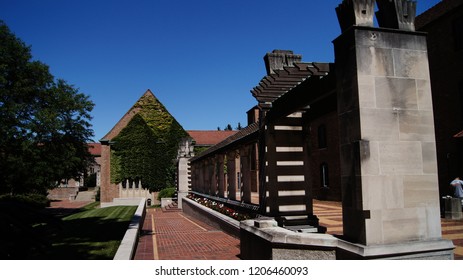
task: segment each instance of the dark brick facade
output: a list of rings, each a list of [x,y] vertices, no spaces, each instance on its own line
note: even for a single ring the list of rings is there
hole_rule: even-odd
[[[452,137],[463,129],[463,46],[461,42],[463,38],[463,0],[444,0],[418,17],[416,21],[417,30],[427,32],[428,50],[430,69],[433,107],[434,111],[439,181],[440,195],[450,194],[449,183],[454,177],[463,176],[463,143],[461,138]]]

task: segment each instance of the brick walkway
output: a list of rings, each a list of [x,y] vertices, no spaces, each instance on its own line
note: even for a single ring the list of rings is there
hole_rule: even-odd
[[[151,260],[155,259],[166,260],[222,260],[239,259],[239,240],[212,228],[193,218],[187,216],[181,212],[164,212],[160,209],[149,209],[145,219],[144,230],[144,234],[141,238],[138,247],[135,259],[142,260]],[[321,225],[327,227],[327,233],[330,234],[342,235],[343,231],[342,222],[342,211],[341,204],[336,202],[314,201],[314,212],[320,220]],[[456,221],[441,219],[443,239],[451,239],[456,247],[455,251],[455,259],[463,259],[463,221]],[[152,233],[151,228],[154,222],[156,231]]]
[[[180,211],[163,211],[160,209],[149,208],[147,212],[141,238],[138,245],[135,259],[140,260],[151,260],[155,259],[164,260],[234,260],[239,259],[239,240],[230,236],[188,216]],[[314,212],[320,220],[320,224],[327,227],[327,233],[331,234],[342,235],[343,230],[342,225],[342,213],[341,204],[336,202],[322,202],[314,200]],[[455,246],[455,259],[459,260],[463,260],[463,220],[458,221],[441,219],[442,231],[443,238],[452,240]],[[66,210],[74,209],[82,207],[92,202],[61,201],[59,202],[53,202],[50,208]],[[152,230],[154,224],[155,231]]]
[[[199,221],[194,219],[179,211],[166,211],[150,208],[147,212],[143,229],[142,235],[140,239],[135,257],[136,260],[231,260],[237,260],[240,252],[239,245],[239,240],[213,228]],[[155,231],[152,230],[154,224]]]

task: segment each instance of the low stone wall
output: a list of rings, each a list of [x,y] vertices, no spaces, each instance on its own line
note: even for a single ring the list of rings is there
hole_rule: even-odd
[[[48,198],[48,199],[53,200],[74,200],[77,195],[79,188],[77,187],[59,187],[53,189],[49,191]]]
[[[104,207],[117,206],[133,206],[137,199],[138,207],[131,221],[125,234],[117,251],[115,255],[114,260],[132,260],[135,254],[138,242],[140,230],[142,229],[143,224],[146,213],[146,199],[144,198],[135,199],[115,199],[115,203],[111,205],[112,204],[107,203]],[[126,202],[126,204],[123,203]]]
[[[276,220],[269,218],[262,218],[260,219],[241,221],[240,252],[241,259],[254,260],[336,260],[336,248],[339,240],[331,235],[315,233],[301,233],[292,231],[278,226]]]
[[[182,198],[182,204],[183,212],[202,221],[211,226],[218,229],[222,230],[227,233],[237,238],[241,237],[240,236],[240,222],[211,209],[200,204],[186,197]]]
[[[204,206],[188,198],[182,198],[183,212],[240,239],[240,258],[247,260],[327,260],[366,259],[405,259],[410,260],[429,259],[442,260],[453,259],[453,243],[448,240],[442,240],[420,241],[386,245],[368,246],[351,243],[328,234],[302,232],[298,232],[279,227],[274,219],[265,217],[239,222]]]
[[[368,246],[360,244],[351,243],[328,234],[295,232],[278,226],[275,220],[266,218],[262,219],[249,220],[241,222],[240,252],[240,258],[250,260],[356,260],[377,259],[430,260],[446,260],[453,259],[453,252],[454,246],[452,242],[448,240],[440,240],[418,241],[394,244],[372,245]]]

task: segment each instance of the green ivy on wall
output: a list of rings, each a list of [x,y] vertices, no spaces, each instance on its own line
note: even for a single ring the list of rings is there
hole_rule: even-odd
[[[171,187],[175,185],[175,173],[176,169],[175,162],[178,150],[178,146],[181,139],[188,136],[187,132],[181,126],[158,100],[151,94],[145,94],[131,109],[140,109],[127,125],[113,140],[111,158],[111,179],[113,183],[119,183],[128,180],[141,180],[143,187],[148,188],[152,191],[158,191],[167,187]]]

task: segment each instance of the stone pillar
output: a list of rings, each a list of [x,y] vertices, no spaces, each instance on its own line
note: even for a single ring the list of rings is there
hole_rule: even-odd
[[[344,235],[347,240],[367,246],[372,246],[441,240],[441,230],[435,140],[426,39],[425,34],[404,30],[373,28],[373,12],[371,8],[375,1],[349,0],[338,6],[338,15],[344,33],[334,41],[340,132],[341,169],[343,197],[343,217]],[[362,17],[363,27],[351,22],[349,27],[346,19]],[[444,242],[436,247],[443,246],[448,250],[450,245]],[[359,16],[357,11],[367,11]],[[408,245],[400,245],[402,251]],[[380,11],[383,17],[389,16]]]
[[[247,146],[243,146],[240,150],[241,174],[242,178],[241,183],[241,200],[246,203],[251,203],[251,179],[250,158],[249,147]]]
[[[224,155],[222,154],[218,154],[217,157],[217,178],[218,192],[217,196],[223,198],[225,193],[225,187],[226,181],[225,183],[224,164]]]
[[[182,205],[182,199],[188,195],[188,192],[190,188],[190,165],[189,158],[185,157],[180,157],[178,160],[178,189],[177,187],[178,195],[178,204],[181,209]]]
[[[214,178],[215,174],[214,165],[213,159],[209,158],[208,157],[205,161],[206,179],[206,193],[210,195],[215,195],[215,191]]]
[[[236,200],[236,176],[235,155],[235,151],[232,151],[227,153],[227,170],[228,186],[227,191],[228,189],[228,194],[227,198],[232,200]]]
[[[112,202],[114,198],[119,197],[119,189],[117,185],[111,183],[111,150],[110,146],[108,142],[102,142],[101,161],[101,181],[100,198],[101,202]]]
[[[213,195],[218,196],[219,191],[218,188],[218,167],[217,157],[215,156],[211,159],[212,169],[212,176],[211,180],[212,192]]]
[[[313,215],[313,205],[312,200],[310,167],[308,157],[308,152],[307,133],[304,128],[303,121],[303,112],[295,112],[287,116],[276,119],[267,118],[264,125],[261,128],[260,151],[262,151],[260,163],[261,185],[260,203],[261,211],[265,211],[265,215],[275,217],[278,221],[279,225],[290,226],[298,226],[307,225],[318,226],[318,218]]]

